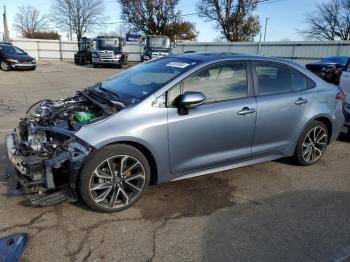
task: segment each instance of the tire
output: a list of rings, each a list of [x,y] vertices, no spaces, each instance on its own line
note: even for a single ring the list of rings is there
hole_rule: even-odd
[[[93,67],[96,68],[99,66],[97,64],[93,64]]]
[[[81,170],[78,183],[78,187],[81,197],[87,206],[96,211],[107,213],[120,211],[130,207],[138,201],[148,186],[150,179],[150,166],[145,156],[137,148],[124,144],[113,144],[105,147],[95,152],[86,160],[85,164]]]
[[[0,65],[1,70],[6,71],[11,71],[11,66],[8,62],[4,61],[2,61],[1,60]]]
[[[30,68],[31,71],[35,71],[36,69],[36,67],[34,67]]]
[[[307,166],[312,165],[316,163],[321,159],[323,155],[326,150],[329,140],[329,136],[327,127],[322,122],[318,121],[314,121],[306,127],[299,139],[295,152],[294,158],[299,165],[303,166]]]

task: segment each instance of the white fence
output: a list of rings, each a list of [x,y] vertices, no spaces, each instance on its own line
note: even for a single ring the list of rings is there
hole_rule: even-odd
[[[173,50],[174,53],[182,53],[187,51],[208,52],[227,52],[249,54],[256,54],[279,57],[292,60],[304,64],[329,56],[350,56],[350,41],[334,41],[330,42],[268,42],[260,44],[256,42],[230,43],[214,43],[192,42],[178,44]],[[78,48],[76,41],[43,40],[27,39],[15,39],[13,44],[23,49],[33,56],[42,59],[57,59],[72,60]],[[124,46],[123,51],[129,54],[129,61],[134,62],[139,62],[141,49],[138,43],[128,43]]]
[[[177,53],[183,53],[187,51],[212,52],[228,52],[246,54],[250,54],[280,57],[304,64],[319,60],[325,57],[332,56],[350,56],[350,41],[333,41],[331,42],[270,42],[262,43],[261,46],[256,42],[232,43],[228,44],[222,43],[190,43],[178,44],[174,51]]]
[[[11,42],[15,45],[29,53],[32,56],[41,59],[62,59],[60,60],[66,59],[70,60],[74,59],[74,54],[78,49],[77,42],[75,41],[46,40],[26,39],[16,39]]]

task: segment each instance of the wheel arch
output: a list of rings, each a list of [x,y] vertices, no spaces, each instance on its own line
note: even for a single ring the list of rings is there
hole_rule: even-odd
[[[318,121],[322,123],[327,127],[327,131],[329,136],[328,139],[328,143],[329,143],[333,134],[333,124],[332,122],[328,117],[324,116],[319,116],[312,120],[312,122],[314,121]]]
[[[314,117],[305,123],[301,129],[300,128],[297,140],[298,142],[306,127],[307,128],[312,122],[317,121],[318,121],[324,124],[327,128],[328,136],[329,134],[328,143],[329,143],[331,139],[333,132],[333,124],[332,120],[326,115],[322,114]],[[295,145],[294,152],[295,152],[297,146],[297,142]]]
[[[150,166],[151,172],[150,185],[154,185],[158,183],[158,169],[156,161],[153,154],[152,153],[146,146],[138,142],[133,141],[129,141],[125,140],[127,141],[120,141],[109,144],[109,145],[114,144],[126,144],[134,147],[141,151],[141,152],[146,158]]]

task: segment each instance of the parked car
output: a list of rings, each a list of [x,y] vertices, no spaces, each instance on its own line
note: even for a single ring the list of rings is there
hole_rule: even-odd
[[[344,93],[336,86],[325,82],[300,65],[276,58],[226,54],[191,53],[166,57],[149,61],[131,68],[91,87],[77,92],[76,96],[58,100],[43,100],[33,105],[14,131],[7,136],[8,157],[17,170],[19,181],[27,192],[41,192],[31,203],[44,206],[66,200],[77,201],[77,192],[91,209],[103,212],[117,211],[130,207],[140,198],[149,185],[178,180],[291,156],[302,166],[312,165],[321,159],[328,145],[338,137],[344,123],[342,108]]]
[[[35,70],[36,68],[36,59],[30,56],[25,52],[23,50],[8,43],[0,43],[0,68],[4,71],[9,71],[13,69],[28,69]]]
[[[332,56],[334,57],[329,57],[325,58],[318,62],[309,64],[306,65],[306,68],[313,72],[328,82],[331,83],[338,85],[342,71],[350,57],[342,56]]]
[[[349,136],[350,134],[350,59],[349,59],[342,73],[340,80],[340,87],[344,92],[346,96],[344,103],[345,126],[347,128],[347,132]]]

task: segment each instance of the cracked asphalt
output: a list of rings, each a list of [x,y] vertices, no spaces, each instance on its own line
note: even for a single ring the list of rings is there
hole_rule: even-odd
[[[57,98],[73,95],[75,90],[83,88],[118,72],[116,68],[103,68],[79,67],[67,62],[45,62],[41,61],[36,72],[28,71],[0,72],[0,237],[19,232],[29,233],[29,240],[22,261],[289,261],[350,261],[350,139],[344,136],[329,147],[323,159],[316,165],[309,167],[299,167],[286,160],[275,161],[191,179],[154,186],[150,187],[141,200],[133,207],[120,213],[102,214],[90,211],[80,202],[73,204],[68,203],[44,208],[27,207],[23,203],[28,196],[14,196],[8,193],[13,189],[13,179],[6,180],[8,161],[5,146],[5,136],[9,129],[14,127],[29,105],[44,97]]]

